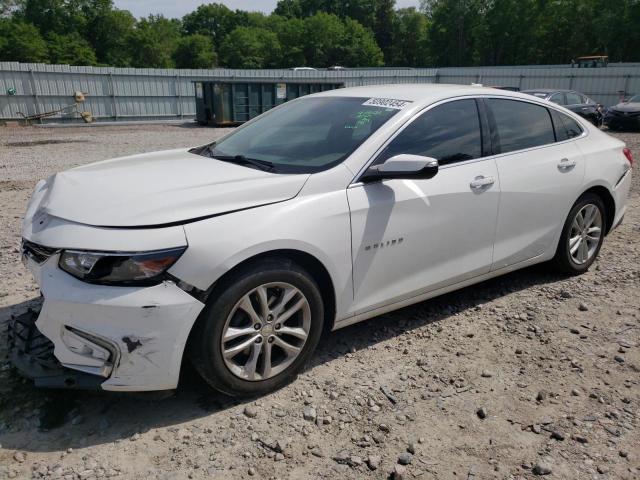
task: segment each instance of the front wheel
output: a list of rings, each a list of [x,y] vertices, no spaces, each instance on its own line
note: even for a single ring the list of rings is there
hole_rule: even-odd
[[[214,293],[215,297],[207,305],[192,334],[189,349],[189,354],[194,367],[211,386],[224,393],[234,396],[251,396],[263,394],[279,388],[293,379],[309,359],[321,336],[324,313],[320,291],[312,276],[296,264],[284,259],[261,261],[231,274]]]
[[[604,239],[606,224],[606,212],[601,198],[594,194],[589,193],[582,196],[573,206],[565,222],[555,256],[553,261],[556,267],[562,272],[573,275],[584,273],[596,259]]]

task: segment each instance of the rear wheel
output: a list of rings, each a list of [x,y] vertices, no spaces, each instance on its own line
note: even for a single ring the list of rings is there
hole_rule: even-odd
[[[205,309],[192,336],[189,353],[194,366],[208,383],[219,391],[234,396],[250,396],[262,394],[279,388],[293,379],[309,359],[320,338],[324,313],[320,292],[313,278],[301,267],[287,260],[276,259],[258,262],[231,275]]]
[[[584,273],[596,259],[604,239],[606,224],[606,210],[600,197],[590,193],[582,196],[573,206],[568,216],[563,229],[554,259],[555,266],[562,272],[574,275]]]

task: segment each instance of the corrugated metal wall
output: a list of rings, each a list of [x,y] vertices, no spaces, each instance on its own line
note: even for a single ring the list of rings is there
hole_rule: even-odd
[[[459,84],[482,83],[486,85],[516,86],[522,89],[539,88],[565,88],[579,90],[604,105],[617,104],[621,91],[629,94],[640,93],[640,64],[617,64],[598,69],[582,69],[559,66],[553,67],[548,66],[399,69],[358,69],[338,71],[241,70],[224,69],[202,70],[141,69],[127,68],[79,67],[61,65],[27,64],[0,62],[0,119],[18,119],[17,111],[29,115],[51,111],[73,103],[73,92],[80,91],[88,93],[87,100],[79,109],[91,112],[97,120],[128,120],[192,118],[195,114],[193,80],[246,81],[254,80],[328,81],[353,86],[392,83],[454,83]],[[62,114],[45,121],[56,121],[76,119],[76,114]],[[17,95],[9,96],[6,91],[14,87]]]

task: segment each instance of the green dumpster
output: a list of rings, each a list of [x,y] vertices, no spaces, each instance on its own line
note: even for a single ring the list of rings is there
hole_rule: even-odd
[[[196,110],[196,120],[200,125],[225,126],[234,126],[247,121],[282,103],[305,95],[344,87],[342,83],[312,82],[269,82],[265,81],[243,82],[195,81]]]

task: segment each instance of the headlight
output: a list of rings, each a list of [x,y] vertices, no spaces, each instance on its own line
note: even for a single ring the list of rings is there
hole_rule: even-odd
[[[164,274],[180,257],[186,249],[185,247],[157,251],[136,253],[114,253],[66,250],[61,253],[59,261],[59,267],[66,272],[83,281],[96,284],[132,286],[137,285],[153,285],[161,282]]]

